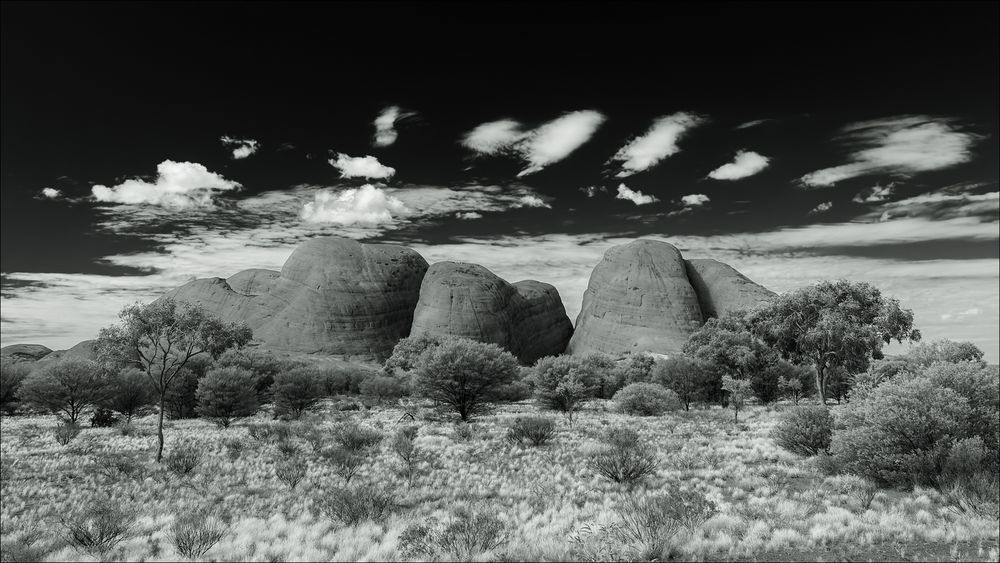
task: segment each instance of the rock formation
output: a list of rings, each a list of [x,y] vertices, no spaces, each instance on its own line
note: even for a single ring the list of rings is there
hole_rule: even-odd
[[[510,284],[480,265],[454,262],[438,262],[429,267],[421,286],[419,299],[414,312],[411,334],[453,335],[497,344],[509,350],[524,363],[532,363],[540,357],[562,353],[573,330],[555,287],[532,280]]]
[[[0,348],[0,356],[9,358],[19,361],[36,361],[52,353],[52,350],[45,346],[36,344],[16,344]]]
[[[398,340],[408,335],[427,262],[417,252],[401,246],[381,244],[362,244],[350,239],[326,237],[309,240],[297,247],[279,272],[258,269],[239,272],[228,279],[216,278],[196,280],[168,293],[165,297],[198,304],[227,321],[245,321],[253,330],[255,339],[276,350],[382,359],[388,356]]]
[[[66,350],[61,350],[53,351],[39,360],[41,362],[53,362],[66,359],[88,360],[93,361],[97,361],[96,339],[82,341]]]
[[[749,308],[776,297],[775,293],[757,284],[727,264],[710,259],[685,260],[688,277],[699,298],[699,302],[703,313],[706,318],[723,316],[730,311]]]
[[[683,260],[680,252],[670,243],[641,239],[609,249],[592,273],[573,336],[567,350],[571,354],[598,352],[618,355],[630,352],[646,352],[670,356],[679,353],[690,334],[699,328],[706,319],[737,309],[750,307],[774,297],[774,293],[756,284],[729,266],[714,260]]]

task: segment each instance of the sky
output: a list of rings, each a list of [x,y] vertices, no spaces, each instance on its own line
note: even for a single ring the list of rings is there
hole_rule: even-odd
[[[229,276],[245,268],[279,268],[297,244],[311,237],[333,235],[409,245],[429,260],[476,261],[507,280],[537,279],[557,286],[571,320],[576,318],[591,270],[609,247],[642,237],[672,242],[689,258],[715,257],[779,293],[831,278],[870,282],[911,310],[926,339],[971,340],[993,361],[1000,361],[1000,201],[998,197],[998,3],[428,3],[3,3],[0,60],[0,240],[2,280],[0,331],[2,345],[31,342],[58,349],[95,336],[128,303],[151,300],[192,278]]]

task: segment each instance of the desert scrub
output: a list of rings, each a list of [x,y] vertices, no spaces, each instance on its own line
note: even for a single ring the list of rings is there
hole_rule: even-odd
[[[79,425],[74,422],[64,421],[60,421],[53,430],[53,437],[59,445],[65,446],[69,444],[81,433],[82,429]]]
[[[168,470],[179,476],[185,476],[191,474],[202,462],[202,454],[199,450],[189,447],[183,448],[175,448],[164,457],[164,462]]]
[[[249,436],[256,441],[260,442],[264,442],[270,439],[274,433],[274,429],[272,425],[264,423],[250,423],[246,425]]]
[[[418,429],[415,425],[401,427],[394,435],[390,444],[390,448],[400,461],[399,473],[411,486],[416,475],[417,467],[420,456],[414,441],[417,435]]]
[[[145,477],[146,471],[144,464],[132,457],[119,454],[104,454],[97,457],[95,464],[99,473],[114,483],[122,479],[135,479],[140,480]]]
[[[641,443],[637,432],[626,427],[609,427],[603,434],[601,446],[591,453],[588,460],[588,466],[597,474],[616,483],[632,486],[656,472],[657,463],[655,455],[645,445]]]
[[[334,442],[344,449],[351,452],[362,452],[378,444],[382,439],[382,434],[378,431],[374,429],[362,426],[356,423],[351,422],[340,424],[334,431]]]
[[[675,392],[658,384],[638,382],[630,384],[619,390],[613,398],[619,411],[626,414],[645,416],[658,416],[667,412],[679,410],[682,406],[680,399]]]
[[[371,484],[367,484],[349,488],[332,488],[326,491],[315,501],[318,508],[321,513],[332,520],[344,523],[349,526],[368,520],[382,522],[390,515],[395,506],[396,499],[393,493]]]
[[[138,511],[135,509],[109,499],[100,499],[73,516],[61,519],[63,536],[66,542],[79,552],[95,556],[103,557],[120,543],[132,537]]]
[[[169,537],[178,553],[191,560],[199,560],[228,533],[229,526],[217,517],[200,513],[192,513],[181,516],[176,516],[171,526]]]
[[[422,559],[436,559],[468,561],[478,557],[487,552],[493,552],[506,544],[510,539],[510,532],[507,526],[496,514],[496,510],[460,508],[442,522],[432,517],[425,523],[411,525],[403,531],[399,538],[400,549],[405,555]]]
[[[634,546],[637,556],[645,560],[666,560],[678,556],[675,536],[683,532],[691,533],[715,514],[717,510],[715,504],[696,491],[668,490],[654,494],[627,494],[615,508],[615,512],[620,520],[615,532],[625,545]]]
[[[814,456],[818,454],[828,452],[833,434],[834,419],[828,408],[821,406],[798,406],[788,411],[781,419],[772,432],[771,437],[778,446],[792,453],[803,456]]]
[[[294,490],[299,483],[306,477],[308,466],[307,461],[301,456],[295,455],[277,461],[274,468],[275,476],[282,482]]]
[[[514,444],[520,444],[526,441],[535,447],[544,445],[554,437],[556,432],[556,425],[554,420],[550,418],[542,416],[530,416],[518,416],[508,429],[506,436],[507,441]]]

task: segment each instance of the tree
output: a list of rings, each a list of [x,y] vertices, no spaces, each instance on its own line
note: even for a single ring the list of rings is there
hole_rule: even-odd
[[[130,422],[133,416],[143,407],[152,403],[154,398],[148,379],[144,373],[135,367],[128,367],[110,376],[110,392],[108,398],[102,401],[100,406],[121,414],[125,418],[126,422]]]
[[[386,400],[393,400],[402,397],[406,392],[405,386],[395,377],[381,375],[377,375],[367,379],[361,383],[359,387],[362,395],[373,398],[380,403]]]
[[[854,283],[842,280],[835,282],[823,282],[785,294],[749,313],[748,321],[754,334],[780,353],[783,358],[797,364],[812,365],[816,368],[816,388],[821,404],[825,404],[829,376],[833,373],[853,374],[865,371],[872,360],[883,358],[882,347],[892,341],[919,340],[920,332],[913,329],[913,315],[911,310],[901,308],[897,300],[883,296],[878,289],[868,283]]]
[[[254,383],[256,378],[252,372],[238,367],[211,368],[199,382],[197,391],[198,411],[200,416],[211,419],[224,428],[228,428],[235,419],[254,415],[259,405]]]
[[[384,363],[383,369],[386,374],[392,376],[401,376],[406,375],[415,370],[419,364],[419,358],[428,350],[441,344],[443,338],[430,334],[420,334],[401,339],[395,346],[391,355]]]
[[[620,372],[620,380],[625,386],[634,383],[649,383],[652,370],[656,362],[653,356],[645,354],[629,354],[624,361],[618,368]]]
[[[936,362],[942,362],[955,363],[969,361],[983,363],[984,352],[971,342],[960,342],[948,340],[940,340],[932,342],[921,343],[914,347],[903,357],[916,366],[926,367]]]
[[[120,324],[101,329],[96,347],[100,360],[109,365],[122,366],[133,365],[142,370],[148,377],[158,397],[159,404],[157,462],[163,459],[163,422],[166,394],[174,380],[192,358],[204,355],[215,359],[228,349],[245,345],[252,337],[252,332],[245,324],[225,323],[199,306],[178,303],[171,299],[161,299],[149,304],[137,304],[125,307],[119,314]]]
[[[660,384],[676,393],[684,406],[684,410],[689,410],[692,402],[704,400],[712,394],[713,388],[719,384],[719,379],[705,363],[696,359],[685,356],[677,356],[658,362],[651,375],[652,381]]]
[[[722,376],[722,387],[729,395],[729,405],[734,411],[734,424],[738,423],[738,414],[743,408],[748,400],[753,397],[752,385],[749,380],[736,379],[728,375]]]
[[[586,398],[593,396],[596,387],[594,374],[589,371],[587,363],[579,358],[571,356],[552,356],[539,359],[533,368],[532,379],[536,397],[543,407],[563,412],[572,420],[573,413]]]
[[[30,365],[25,362],[14,361],[4,356],[0,361],[0,413],[10,414],[14,412],[20,403],[19,391],[22,384],[31,371]]]
[[[775,353],[752,333],[744,312],[734,311],[721,318],[712,318],[690,336],[683,349],[685,355],[700,360],[721,373],[729,375],[737,379],[749,380],[777,360]]]
[[[294,419],[298,419],[304,412],[318,403],[325,393],[324,385],[319,372],[315,368],[299,367],[286,372],[280,373],[275,376],[272,390],[276,414],[287,415]]]
[[[463,421],[467,421],[471,415],[475,414],[497,389],[517,379],[519,365],[515,357],[495,344],[488,344],[456,337],[442,338],[440,344],[425,351],[417,362],[415,374],[416,390],[422,396],[448,405],[458,413]]]
[[[802,396],[802,390],[803,386],[801,380],[797,378],[791,378],[791,379],[781,376],[778,381],[778,385],[779,393],[784,397],[793,401],[793,405],[798,405],[798,401]]]
[[[21,400],[54,413],[62,413],[71,423],[76,424],[78,418],[85,409],[95,406],[108,397],[111,387],[109,379],[95,362],[78,359],[67,359],[50,364],[35,370],[25,378],[20,391]]]
[[[178,373],[165,395],[166,416],[173,419],[197,418],[197,398],[196,394],[198,385],[209,369],[215,367],[211,357],[205,356],[198,356],[191,359]]]
[[[607,355],[599,353],[592,353],[583,357],[581,363],[582,368],[588,379],[587,384],[595,387],[595,396],[606,399],[611,398],[624,384],[625,372],[617,367],[612,358]]]

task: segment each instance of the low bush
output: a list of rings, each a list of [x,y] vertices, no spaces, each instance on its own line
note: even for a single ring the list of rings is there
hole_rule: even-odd
[[[324,492],[317,502],[320,511],[330,519],[341,522],[349,526],[365,521],[382,522],[390,515],[395,506],[395,495],[381,487],[370,485],[362,485],[352,488],[333,488]]]
[[[359,425],[355,423],[344,423],[335,428],[334,433],[334,441],[344,449],[351,452],[360,452],[368,449],[378,444],[382,439],[382,434],[377,430]]]
[[[301,367],[275,375],[272,390],[273,399],[275,407],[275,414],[297,419],[305,412],[315,406],[325,394],[324,382],[321,375],[317,370],[307,367]]]
[[[117,481],[123,478],[136,479],[141,479],[145,476],[146,468],[142,463],[135,459],[124,455],[106,454],[97,458],[96,463],[97,471],[112,481]]]
[[[319,452],[321,459],[332,466],[335,473],[344,479],[345,483],[349,483],[353,477],[360,469],[364,462],[364,457],[355,451],[350,451],[339,445],[325,448]]]
[[[119,544],[134,535],[134,527],[136,523],[137,510],[108,499],[102,499],[90,504],[80,512],[72,516],[61,519],[63,537],[67,543],[79,552],[102,558]]]
[[[792,453],[803,456],[813,456],[829,451],[833,433],[834,420],[829,410],[823,406],[799,406],[792,409],[785,414],[777,424],[771,433],[771,437],[778,446]]]
[[[362,395],[373,399],[380,403],[386,401],[395,400],[405,395],[407,391],[406,386],[398,379],[394,377],[377,375],[369,378],[359,384],[359,390]]]
[[[507,525],[496,515],[496,511],[459,509],[443,522],[433,518],[423,523],[412,525],[405,529],[399,537],[400,550],[407,556],[426,560],[450,560],[465,561],[476,560],[485,553],[497,550],[510,540],[510,533]]]
[[[202,456],[201,452],[194,448],[186,447],[184,448],[173,448],[169,453],[164,456],[163,460],[168,470],[179,476],[185,476],[191,474],[202,462]]]
[[[616,534],[624,544],[637,546],[638,550],[637,556],[643,560],[665,560],[674,559],[677,554],[674,539],[681,532],[691,533],[715,514],[717,509],[714,503],[695,491],[670,489],[654,494],[628,494],[615,509],[620,521],[616,528]]]
[[[170,528],[170,539],[178,553],[189,559],[196,560],[202,560],[207,552],[223,538],[229,530],[229,526],[219,518],[201,513],[191,513],[176,516]]]
[[[525,441],[536,447],[544,445],[554,437],[556,432],[556,424],[554,420],[550,418],[541,416],[518,416],[508,429],[506,438],[509,442],[519,444]]]
[[[621,389],[615,394],[613,399],[620,411],[626,414],[645,416],[659,416],[666,412],[678,410],[682,407],[681,401],[675,392],[655,383],[644,383],[640,382],[630,384]]]
[[[120,418],[111,409],[103,408],[97,408],[94,412],[90,419],[90,423],[91,427],[98,427],[103,428],[115,426],[119,422]]]
[[[272,437],[274,433],[274,428],[272,424],[258,423],[252,423],[246,425],[250,437],[256,441],[261,442],[266,441]]]
[[[297,455],[291,455],[276,462],[274,467],[275,475],[279,480],[287,485],[293,490],[306,477],[308,465],[305,459]]]
[[[60,445],[65,446],[69,444],[81,433],[82,429],[78,424],[68,421],[63,421],[58,423],[53,431],[53,435],[56,441]]]
[[[400,471],[400,475],[412,484],[413,479],[416,474],[417,464],[420,456],[414,441],[417,435],[418,428],[415,426],[404,426],[395,433],[390,444],[390,448],[400,460],[401,464]]]
[[[246,448],[246,444],[242,440],[229,438],[229,439],[224,440],[223,445],[226,451],[227,458],[232,461],[236,461],[240,459]]]
[[[643,447],[636,432],[624,427],[612,427],[606,431],[602,439],[603,444],[589,455],[588,465],[592,471],[605,478],[616,483],[623,484],[631,487],[647,477],[655,473],[658,461],[648,448]]]

